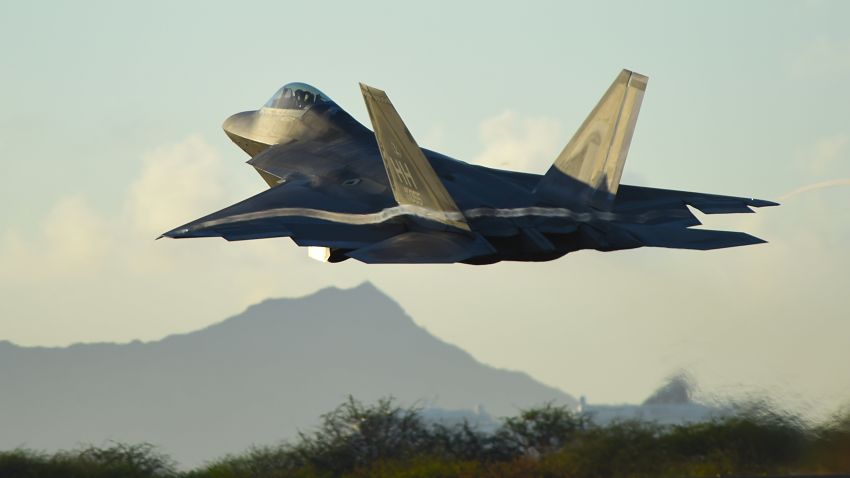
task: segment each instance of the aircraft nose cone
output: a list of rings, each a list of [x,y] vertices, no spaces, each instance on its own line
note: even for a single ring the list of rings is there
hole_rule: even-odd
[[[253,121],[254,111],[247,111],[232,115],[225,120],[222,125],[223,130],[229,135],[236,135],[244,137],[249,130]]]
[[[222,127],[227,136],[241,149],[252,157],[258,154],[264,150],[269,146],[269,140],[265,137],[263,129],[259,127],[261,120],[257,111],[247,111],[232,115],[224,121]]]

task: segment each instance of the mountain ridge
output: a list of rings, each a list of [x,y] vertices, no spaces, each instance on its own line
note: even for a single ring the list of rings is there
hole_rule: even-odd
[[[21,347],[8,342],[0,342],[0,382],[6,385],[0,393],[0,449],[24,445],[46,449],[69,448],[80,442],[123,441],[146,441],[162,446],[185,464],[193,464],[226,453],[290,438],[300,429],[309,429],[325,413],[351,395],[366,402],[393,395],[402,403],[426,403],[445,409],[474,409],[482,403],[493,416],[511,415],[523,408],[550,401],[575,406],[575,399],[562,391],[538,382],[523,372],[502,370],[481,363],[461,348],[438,339],[413,321],[396,302],[368,282],[350,289],[327,288],[301,298],[268,299],[246,308],[243,312],[193,332],[175,334],[150,342],[133,341],[121,344],[105,342],[74,344],[64,347]]]

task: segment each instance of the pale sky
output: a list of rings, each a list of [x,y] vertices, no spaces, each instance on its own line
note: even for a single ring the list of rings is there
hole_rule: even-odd
[[[707,395],[763,394],[806,413],[822,414],[850,401],[850,186],[850,4],[838,2],[598,2],[568,5],[563,2],[428,2],[417,6],[399,2],[269,2],[8,2],[0,5],[0,182],[0,338],[24,345],[64,345],[76,342],[150,340],[217,322],[264,298],[300,296],[328,286],[350,287],[368,279],[397,300],[419,324],[491,365],[525,371],[541,381],[596,402],[641,401],[668,375],[686,369]],[[420,144],[467,161],[537,172],[545,170],[622,67],[651,77],[623,178],[625,183],[780,200],[784,205],[754,214],[706,218],[708,226],[744,230],[771,241],[765,245],[710,252],[641,249],[616,253],[580,252],[549,263],[484,266],[369,266],[350,261],[334,265],[316,263],[286,238],[233,244],[222,240],[152,241],[159,233],[260,191],[265,185],[244,161],[248,159],[221,131],[221,121],[234,112],[258,108],[284,82],[311,82],[367,125],[358,80],[386,90]]]

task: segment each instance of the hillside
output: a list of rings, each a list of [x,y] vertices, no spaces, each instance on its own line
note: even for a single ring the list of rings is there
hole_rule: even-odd
[[[549,401],[575,406],[575,399],[556,389],[540,384],[524,373],[496,369],[480,363],[461,349],[438,339],[414,323],[398,304],[368,283],[349,290],[330,288],[302,298],[268,300],[248,308],[245,312],[202,330],[147,343],[109,344],[79,344],[61,348],[23,347],[0,341],[0,450],[21,446],[51,450],[107,440],[154,443],[188,466],[256,444],[272,444],[314,426],[319,415],[332,409],[350,395],[367,402],[390,395],[407,404],[418,403],[450,410],[470,410],[482,403],[493,416],[514,415],[518,409]]]

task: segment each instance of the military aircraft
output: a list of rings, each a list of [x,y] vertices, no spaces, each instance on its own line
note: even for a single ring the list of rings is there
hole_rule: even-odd
[[[623,185],[620,180],[648,78],[623,69],[544,176],[472,165],[419,147],[384,91],[363,84],[359,85],[375,132],[368,130],[318,89],[303,83],[289,83],[278,90],[260,110],[237,113],[226,120],[222,127],[231,140],[252,157],[248,162],[271,187],[250,198],[162,234],[169,238],[221,237],[230,241],[290,236],[298,246],[306,246],[311,257],[328,262],[339,262],[351,258],[367,263],[448,263],[487,264],[503,261],[548,261],[580,249],[611,251],[645,246],[705,250],[766,242],[745,233],[690,228],[701,224],[687,206],[708,214],[754,212],[749,208],[777,205],[765,200]]]

